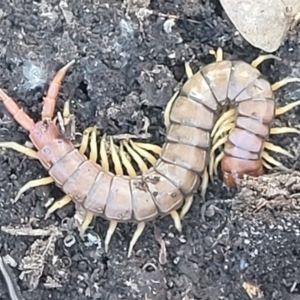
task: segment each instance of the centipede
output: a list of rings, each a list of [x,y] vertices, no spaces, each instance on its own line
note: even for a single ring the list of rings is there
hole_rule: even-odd
[[[115,149],[113,140],[110,136],[110,156],[113,160],[114,170],[110,168],[104,139],[97,145],[95,127],[86,129],[79,149],[61,131],[53,117],[61,84],[69,69],[76,63],[74,59],[59,70],[51,82],[44,98],[40,121],[36,122],[1,88],[0,99],[7,111],[19,125],[29,132],[29,138],[36,150],[24,146],[13,142],[1,142],[0,147],[14,150],[39,161],[49,174],[47,177],[30,181],[19,190],[14,203],[27,189],[53,183],[62,190],[64,196],[49,207],[46,217],[71,202],[75,203],[76,209],[84,212],[79,228],[83,234],[96,216],[110,221],[105,240],[105,251],[108,251],[109,243],[118,223],[136,223],[137,227],[128,247],[128,257],[131,256],[134,246],[144,230],[146,223],[170,214],[178,231],[182,230],[182,221],[192,206],[195,194],[200,192],[204,199],[210,179],[215,176],[220,164],[224,183],[230,187],[235,187],[237,179],[246,175],[258,177],[274,167],[285,167],[267,152],[272,151],[293,157],[288,151],[268,141],[271,134],[300,133],[295,127],[272,127],[275,117],[286,112],[299,105],[299,100],[280,108],[276,107],[275,91],[290,82],[300,82],[300,79],[288,77],[273,84],[268,81],[257,68],[265,60],[278,58],[272,55],[261,55],[251,63],[237,60],[224,60],[222,48],[210,51],[215,57],[215,61],[201,68],[194,74],[188,63],[186,66],[187,80],[168,102],[164,112],[165,142],[162,147],[149,143],[141,143],[130,140],[121,142],[120,147]],[[138,173],[126,153],[130,155],[140,168]],[[89,156],[86,152],[88,142],[90,146]],[[146,166],[145,161],[150,162],[150,167]]]

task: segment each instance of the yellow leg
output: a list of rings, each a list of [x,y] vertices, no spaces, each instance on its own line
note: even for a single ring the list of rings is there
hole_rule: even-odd
[[[130,243],[127,257],[130,258],[130,257],[132,253],[133,248],[139,238],[143,232],[146,224],[145,222],[141,222],[137,224],[137,227],[131,240]]]
[[[85,217],[84,221],[83,222],[80,226],[80,234],[83,235],[88,227],[91,223],[94,217],[94,214],[91,212],[87,211]]]
[[[188,212],[189,211],[191,206],[192,206],[194,196],[192,195],[188,197],[185,200],[185,202],[182,208],[181,207],[180,216],[180,220],[183,220],[185,216]]]
[[[115,144],[114,143],[112,137],[110,137],[110,150],[115,170],[115,173],[121,176],[123,175],[123,171],[122,166],[119,155],[118,155]]]
[[[105,250],[106,254],[108,252],[108,248],[112,235],[113,235],[115,230],[117,226],[117,222],[112,220],[111,222],[110,220],[110,224],[106,235],[105,242]]]
[[[182,229],[181,220],[179,215],[177,211],[175,210],[173,211],[172,212],[171,210],[170,215],[172,218],[173,219],[175,228],[180,232],[182,231]]]
[[[81,144],[79,151],[82,155],[83,154],[86,152],[88,146],[89,140],[90,135],[91,133],[94,129],[94,127],[90,127],[84,130],[82,139]]]
[[[179,93],[179,91],[177,91],[172,97],[167,104],[167,105],[165,109],[164,116],[164,123],[167,129],[169,127],[170,123],[170,119],[169,119],[172,106],[173,106],[173,104],[177,97]]]
[[[256,68],[264,61],[270,59],[280,60],[282,59],[274,55],[270,54],[267,55],[262,55],[257,58],[253,61],[252,61],[251,65],[255,68]]]
[[[297,106],[300,105],[300,100],[290,103],[283,107],[277,108],[275,113],[276,115],[277,116],[283,114]]]
[[[201,189],[201,196],[204,201],[205,199],[206,191],[208,186],[209,178],[209,177],[208,173],[207,168],[202,176]]]
[[[16,143],[17,142],[1,142],[0,145],[0,147],[8,149],[12,149],[29,157],[36,159],[38,159],[38,155],[37,152],[31,149]]]
[[[58,209],[59,209],[70,203],[72,200],[72,199],[69,195],[65,195],[64,197],[54,203],[48,210],[45,216],[45,220],[46,218],[47,220],[50,215],[51,214]],[[45,206],[48,207],[47,203]]]
[[[286,169],[288,169],[284,167],[280,162],[276,160],[265,151],[263,151],[262,154],[262,158],[267,162],[275,166]]]
[[[152,154],[138,146],[131,140],[129,142],[133,149],[139,154],[143,157],[146,158],[149,163],[153,166],[155,165],[153,164],[155,164],[157,160]]]
[[[293,158],[293,155],[292,155],[286,150],[279,146],[273,144],[269,142],[265,142],[264,144],[264,148],[281,154],[288,156],[292,158]]]
[[[216,52],[214,49],[209,50],[209,52],[210,54],[215,56],[216,62],[224,61],[223,60],[223,52],[222,48],[219,47]]]
[[[281,127],[277,128],[277,127],[275,128],[271,128],[270,133],[270,134],[274,135],[276,134],[293,133],[300,134],[300,131],[295,128],[289,127]]]
[[[123,144],[128,152],[132,157],[138,165],[139,168],[142,173],[145,173],[148,169],[147,165],[145,163],[142,159],[129,145],[126,141],[123,141]]]
[[[24,192],[31,188],[37,187],[39,186],[43,186],[54,182],[54,180],[50,177],[45,177],[40,179],[32,180],[28,182],[20,189],[13,202],[14,203],[16,203]]]
[[[100,145],[100,153],[101,164],[102,168],[106,171],[109,171],[109,162],[106,149],[105,138],[106,137],[105,135],[101,138]]]
[[[128,174],[131,178],[135,178],[137,175],[137,174],[131,163],[127,157],[125,153],[123,143],[121,143],[120,148],[120,155],[122,163],[126,169],[126,170]]]
[[[222,114],[222,115],[217,121],[211,133],[211,137],[213,137],[221,126],[222,126],[223,123],[230,119],[231,120],[235,120],[235,116],[236,112],[235,109],[231,109],[226,112]]]
[[[277,82],[272,85],[272,90],[275,91],[284,86],[290,83],[296,82],[300,82],[300,78],[296,78],[289,77],[282,79],[283,80]]]
[[[187,63],[189,62],[185,63],[185,71],[188,79],[189,79],[194,75],[189,63]]]
[[[161,155],[162,149],[161,147],[153,144],[145,143],[140,143],[134,142],[134,146],[135,145],[140,148],[150,151],[151,151],[156,154]]]

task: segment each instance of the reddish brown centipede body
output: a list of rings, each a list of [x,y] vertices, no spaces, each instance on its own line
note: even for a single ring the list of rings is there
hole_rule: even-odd
[[[271,168],[270,164],[281,165],[267,154],[266,149],[290,155],[286,150],[267,142],[269,135],[288,132],[300,133],[295,128],[270,128],[276,115],[283,113],[300,104],[300,101],[289,104],[284,108],[276,109],[273,91],[290,82],[300,81],[296,78],[288,78],[272,85],[266,80],[256,68],[263,60],[276,57],[271,55],[261,56],[250,64],[240,61],[224,61],[221,48],[215,53],[216,61],[202,68],[199,72],[192,74],[191,69],[187,67],[188,80],[169,102],[165,111],[166,141],[162,149],[155,145],[123,141],[118,152],[112,145],[111,154],[115,168],[115,174],[109,170],[107,156],[102,139],[99,154],[97,147],[94,129],[88,129],[79,150],[62,135],[52,119],[60,84],[66,72],[76,61],[72,61],[60,70],[50,84],[47,95],[44,99],[42,114],[42,120],[36,123],[0,88],[0,98],[8,111],[21,126],[29,132],[29,136],[38,152],[10,142],[0,143],[1,147],[13,149],[34,158],[39,159],[43,166],[48,170],[50,177],[34,180],[25,185],[19,192],[16,199],[29,188],[54,182],[66,195],[49,209],[47,215],[73,200],[78,208],[86,213],[81,225],[82,232],[86,229],[95,215],[111,221],[104,244],[106,250],[118,222],[134,222],[138,224],[128,250],[129,257],[135,243],[143,231],[146,222],[164,215],[171,214],[177,229],[181,231],[181,220],[189,210],[194,196],[201,184],[202,196],[205,195],[209,177],[213,175],[220,161],[226,185],[233,186],[235,181],[233,173],[240,177],[244,174],[259,176],[264,172],[263,167]],[[125,154],[124,147],[139,165],[142,174],[137,175],[130,161]],[[87,135],[91,133],[89,159],[84,154],[87,148]],[[224,150],[215,158],[215,150],[225,143]],[[149,169],[145,166],[143,159],[147,160],[153,165]],[[158,160],[148,151],[161,155]],[[96,164],[98,153],[101,157],[101,164]],[[128,175],[122,175],[125,169]],[[176,211],[182,207],[180,214]]]

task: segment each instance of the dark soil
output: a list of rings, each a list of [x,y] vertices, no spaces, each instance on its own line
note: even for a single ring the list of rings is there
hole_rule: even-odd
[[[182,234],[176,232],[170,216],[148,224],[144,233],[138,241],[131,259],[126,258],[129,242],[136,226],[121,223],[112,239],[107,255],[103,250],[103,241],[108,225],[107,221],[97,218],[87,231],[87,235],[83,241],[73,223],[74,205],[70,204],[54,213],[48,220],[44,220],[47,199],[62,197],[61,191],[52,184],[28,190],[17,203],[11,204],[19,188],[32,179],[48,176],[40,163],[12,150],[1,150],[0,163],[0,224],[2,228],[0,239],[1,255],[12,262],[10,267],[13,279],[25,299],[62,299],[66,300],[89,299],[173,299],[250,299],[249,293],[251,286],[256,294],[252,299],[299,299],[300,257],[299,173],[276,175],[242,182],[238,193],[226,189],[219,178],[209,185],[206,206],[197,197],[183,224]],[[167,103],[179,83],[185,79],[184,62],[190,61],[193,70],[214,60],[208,50],[222,46],[226,59],[239,59],[250,62],[261,53],[242,39],[227,19],[218,1],[183,0],[127,1],[56,1],[3,0],[0,5],[0,87],[15,99],[34,120],[40,119],[42,98],[50,80],[58,69],[75,57],[76,62],[63,82],[57,105],[57,111],[61,111],[66,100],[71,99],[71,109],[76,121],[76,130],[82,132],[86,127],[96,125],[101,131],[110,134],[128,133],[138,135],[144,133],[146,122],[151,123],[147,128],[152,143],[162,144],[164,131],[162,114]],[[282,61],[264,61],[260,69],[271,83],[288,76],[300,76],[300,25],[289,36],[285,44],[275,53]],[[14,141],[24,145],[28,139],[27,133],[11,119],[2,104],[0,110],[0,141]],[[293,159],[278,155],[273,155],[289,168],[299,169],[299,137],[294,134],[272,136],[271,141],[287,149],[294,155]],[[278,106],[300,99],[300,85],[295,83],[278,90]],[[276,120],[275,126],[298,126],[300,108],[296,108]],[[155,237],[154,228],[159,231],[166,246],[167,262],[161,265],[160,256],[161,248]],[[5,280],[0,280],[0,299],[10,299]],[[158,14],[174,14],[180,17],[175,23]],[[22,228],[32,232],[28,235],[19,235]],[[16,236],[8,232],[7,227],[15,229]],[[42,235],[32,236],[38,229],[43,230]],[[201,207],[205,217],[201,218]]]

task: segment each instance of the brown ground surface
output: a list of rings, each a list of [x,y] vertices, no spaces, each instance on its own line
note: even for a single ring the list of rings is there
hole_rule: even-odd
[[[24,299],[62,299],[66,300],[91,299],[173,299],[250,299],[246,292],[251,284],[261,292],[255,299],[299,299],[300,258],[299,253],[300,177],[297,172],[271,176],[242,182],[238,193],[226,189],[218,177],[208,187],[205,221],[201,218],[201,202],[198,197],[183,223],[183,232],[177,234],[170,217],[155,221],[166,245],[167,261],[164,265],[159,262],[160,246],[154,236],[154,224],[150,223],[136,245],[131,259],[126,258],[127,248],[135,227],[130,224],[119,225],[106,255],[102,249],[108,222],[100,219],[95,220],[82,241],[73,223],[74,205],[69,205],[55,213],[45,222],[45,203],[50,198],[60,198],[62,194],[59,189],[51,185],[28,190],[15,205],[11,202],[19,188],[28,181],[47,174],[39,163],[11,150],[0,150],[0,226],[14,228],[19,234],[30,222],[31,228],[49,231],[51,235],[33,236],[13,235],[2,230],[0,234],[1,256],[10,257],[17,263],[10,268]],[[150,123],[151,142],[162,144],[163,140],[162,113],[177,84],[184,78],[184,62],[190,60],[194,70],[213,60],[208,51],[219,46],[223,47],[226,58],[251,61],[260,53],[236,34],[217,1],[178,0],[174,1],[106,1],[36,1],[17,0],[1,2],[0,10],[0,84],[35,120],[39,120],[43,93],[56,70],[74,57],[78,61],[65,78],[56,108],[61,111],[65,100],[72,99],[72,111],[76,118],[77,132],[95,124],[103,131],[113,134],[127,133],[141,134],[146,120]],[[288,75],[300,76],[300,31],[291,32],[285,45],[276,54],[283,60],[265,62],[260,69],[272,83]],[[27,134],[12,120],[1,104],[0,109],[0,141],[15,141],[22,144],[29,140]],[[294,158],[275,156],[289,168],[299,169],[299,137],[290,133],[270,139],[290,151]],[[291,84],[277,92],[279,106],[300,98],[300,84]],[[277,126],[298,126],[300,108],[296,108],[276,121]],[[170,28],[171,22],[157,13],[180,14],[180,19]],[[0,299],[9,299],[6,283],[0,280]]]

